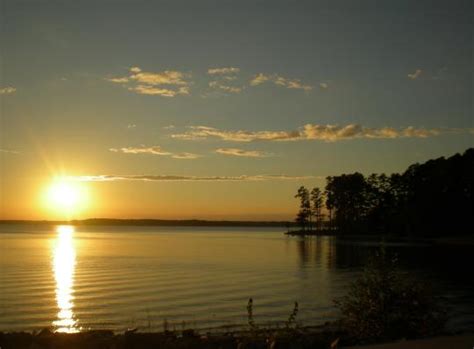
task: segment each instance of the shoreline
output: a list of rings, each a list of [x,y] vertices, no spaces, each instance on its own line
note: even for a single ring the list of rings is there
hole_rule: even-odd
[[[270,348],[305,348],[324,349],[328,348],[379,349],[423,349],[468,348],[474,346],[474,331],[452,334],[444,333],[434,337],[395,341],[365,345],[354,345],[344,340],[344,334],[335,328],[320,326],[322,327],[294,328],[273,328],[221,333],[207,333],[203,334],[190,329],[174,332],[169,331],[161,332],[140,332],[135,329],[124,333],[115,333],[109,330],[93,330],[71,334],[61,333],[55,333],[45,329],[38,333],[22,332],[0,332],[0,348],[5,349],[44,349],[48,348],[63,349],[105,349],[109,348],[120,349],[133,348],[138,349],[165,348],[219,348],[223,349]]]
[[[0,226],[9,224],[14,225],[16,224],[21,225],[63,225],[86,226],[161,226],[168,227],[172,226],[183,227],[271,227],[286,228],[289,223],[289,227],[295,227],[295,223],[290,223],[286,221],[249,221],[227,220],[214,220],[192,219],[175,220],[157,219],[120,219],[98,218],[90,218],[92,219],[76,220],[63,220],[59,221],[45,220],[0,220]]]
[[[296,226],[294,223],[288,224],[290,222],[278,221],[218,221],[193,219],[189,220],[171,220],[149,219],[100,219],[93,219],[62,221],[36,220],[0,220],[0,227],[7,225],[52,226],[65,225],[72,225],[78,227],[182,227],[202,227],[217,228],[221,227],[238,228],[282,228],[281,234],[290,237],[335,237],[357,239],[369,238],[394,239],[398,241],[420,242],[444,245],[474,246],[474,236],[467,235],[453,236],[434,236],[404,235],[376,233],[363,233],[351,234],[328,229],[320,230],[287,230]]]
[[[428,338],[409,340],[403,340],[385,343],[368,345],[350,346],[348,347],[344,346],[338,347],[341,349],[347,348],[356,349],[446,349],[450,348],[455,349],[460,348],[466,348],[468,349],[474,347],[474,332],[470,333],[451,335],[444,335]]]
[[[305,231],[297,230],[295,231],[288,231],[284,233],[286,236],[295,237],[301,237],[301,238],[314,236],[319,237],[334,237],[358,239],[378,237],[384,239],[394,239],[399,241],[422,242],[444,245],[451,245],[474,246],[474,236],[469,235],[451,236],[446,237],[434,236],[401,235],[391,234],[348,234],[326,231]]]

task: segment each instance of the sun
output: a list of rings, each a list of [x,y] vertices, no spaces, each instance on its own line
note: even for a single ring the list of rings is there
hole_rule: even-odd
[[[45,199],[47,205],[49,209],[57,213],[70,215],[76,213],[86,205],[86,190],[82,183],[70,180],[64,177],[54,178],[51,184],[47,187]]]
[[[75,206],[79,200],[80,194],[78,188],[73,185],[69,183],[63,182],[59,182],[51,185],[49,194],[51,202],[56,205],[71,208]]]

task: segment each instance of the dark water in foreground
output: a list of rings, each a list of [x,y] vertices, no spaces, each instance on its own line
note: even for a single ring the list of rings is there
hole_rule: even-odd
[[[74,229],[42,226],[0,225],[0,330],[6,331],[38,329],[53,326],[56,330],[70,332],[81,330],[105,328],[120,331],[133,326],[161,332],[165,318],[171,328],[181,329],[185,326],[199,329],[246,324],[246,307],[249,296],[254,298],[254,317],[257,324],[282,324],[290,314],[296,299],[301,307],[296,320],[305,325],[312,325],[334,319],[337,315],[332,300],[345,292],[349,283],[356,277],[367,258],[378,247],[378,239],[353,239],[330,237],[297,238],[284,236],[279,228],[220,228],[134,227],[82,227]],[[474,329],[474,282],[471,269],[472,247],[437,245],[427,242],[396,242],[385,242],[389,252],[397,253],[403,268],[430,282],[449,308],[451,319],[448,326],[453,329]]]

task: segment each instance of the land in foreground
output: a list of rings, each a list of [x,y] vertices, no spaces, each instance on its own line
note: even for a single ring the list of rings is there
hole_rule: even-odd
[[[0,333],[0,348],[5,349],[110,349],[128,349],[175,348],[179,349],[198,348],[244,349],[249,348],[290,348],[294,349],[301,348],[323,349],[330,348],[379,349],[420,349],[471,348],[474,344],[474,334],[462,334],[423,339],[401,341],[390,343],[362,346],[344,346],[343,342],[337,344],[341,332],[330,330],[316,330],[312,329],[290,330],[279,329],[256,332],[217,334],[198,334],[191,330],[184,331],[178,335],[174,333],[133,333],[115,334],[111,331],[92,331],[73,334],[55,333],[45,330],[37,334],[25,333]]]
[[[363,346],[351,347],[354,349],[441,349],[452,348],[450,349],[472,348],[474,345],[474,334],[462,334],[464,335],[446,336],[433,338],[413,340],[409,341],[402,341],[391,343],[381,344],[375,345]]]

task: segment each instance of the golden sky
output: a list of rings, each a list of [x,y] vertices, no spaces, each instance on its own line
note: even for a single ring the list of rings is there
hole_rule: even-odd
[[[473,145],[473,112],[472,1],[431,1],[429,7],[413,1],[373,3],[306,1],[297,2],[273,1],[270,5],[257,1],[227,2],[200,1],[152,2],[65,1],[61,3],[5,0],[1,15],[2,60],[0,82],[0,219],[52,219],[104,217],[117,218],[292,220],[298,204],[293,195],[300,185],[323,187],[325,176],[358,171],[364,174],[401,172],[410,164],[463,151]],[[51,184],[65,177],[83,192],[78,203],[68,204],[68,188],[64,199],[51,199]]]

